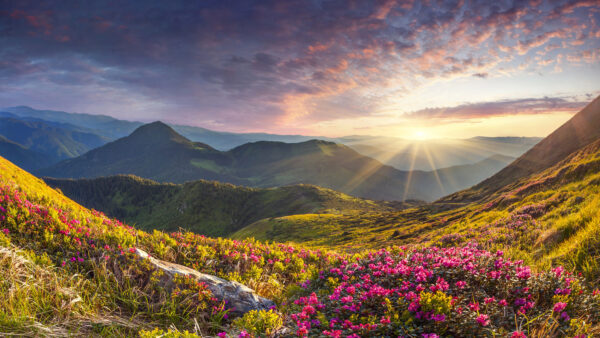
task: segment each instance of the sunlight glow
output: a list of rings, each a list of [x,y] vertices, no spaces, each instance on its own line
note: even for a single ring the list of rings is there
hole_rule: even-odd
[[[413,134],[411,138],[414,140],[426,140],[431,138],[431,137],[426,131],[422,130],[416,130]]]

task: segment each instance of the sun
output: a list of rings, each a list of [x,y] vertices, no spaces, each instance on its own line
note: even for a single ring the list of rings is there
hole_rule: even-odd
[[[429,135],[426,131],[422,130],[416,130],[413,132],[412,139],[417,140],[425,140],[431,137]]]

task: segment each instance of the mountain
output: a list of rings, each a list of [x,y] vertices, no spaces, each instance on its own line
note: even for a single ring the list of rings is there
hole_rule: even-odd
[[[366,247],[377,248],[389,245],[431,245],[449,247],[475,243],[489,250],[500,250],[512,257],[517,257],[539,269],[552,264],[562,264],[587,276],[592,283],[600,283],[600,219],[597,214],[600,209],[600,134],[597,128],[600,108],[596,99],[564,125],[551,134],[530,151],[491,178],[472,188],[452,194],[433,203],[400,211],[384,212],[374,215],[335,215],[303,217],[285,216],[256,222],[234,233],[231,237],[239,239],[251,237],[261,240],[288,241],[316,246],[338,247],[347,250],[362,250]],[[585,131],[585,136],[578,134],[574,130]],[[551,147],[562,156],[551,153]],[[506,183],[498,188],[501,181]]]
[[[71,124],[90,129],[100,135],[109,139],[114,139],[122,137],[129,134],[143,123],[120,120],[104,115],[98,115],[75,113],[69,113],[61,111],[47,110],[39,110],[24,106],[11,107],[3,108],[2,111],[8,112],[21,117],[30,117],[55,122]]]
[[[60,179],[44,178],[45,182],[52,187],[60,189],[63,193],[84,206],[105,212],[109,216],[118,218],[143,229],[157,229],[173,231],[183,228],[196,233],[214,236],[226,236],[245,226],[262,219],[290,215],[301,214],[365,212],[377,212],[396,209],[398,205],[385,204],[351,197],[331,190],[309,185],[298,185],[267,189],[247,188],[217,182],[197,181],[180,184],[163,184],[133,176],[114,176],[92,179]]]
[[[49,156],[26,148],[21,145],[7,139],[4,136],[0,135],[0,155],[24,169],[30,171],[50,165],[54,162]]]
[[[0,135],[31,150],[45,154],[55,162],[68,158],[76,157],[92,149],[100,146],[106,143],[107,139],[93,133],[81,131],[77,127],[67,124],[59,124],[37,119],[32,119],[24,120],[12,117],[0,117]]]
[[[502,163],[499,158],[460,168],[446,168],[438,172],[402,171],[360,154],[348,146],[320,140],[312,140],[299,143],[270,142],[264,141],[249,143],[225,152],[219,151],[205,144],[190,141],[162,122],[154,122],[140,127],[128,136],[93,150],[77,158],[66,160],[51,167],[36,171],[38,175],[59,178],[90,178],[122,174],[130,174],[158,181],[179,183],[201,179],[212,180],[254,187],[272,187],[303,183],[316,185],[360,197],[379,200],[402,200],[411,199],[432,200],[459,189],[467,187],[486,177],[493,170],[500,170]]]
[[[40,175],[61,178],[95,177],[122,174],[131,174],[163,182],[182,182],[200,179],[215,180],[229,183],[260,187],[280,186],[298,183],[314,184],[363,197],[386,199],[401,198],[406,174],[359,154],[345,146],[317,140],[294,144],[271,142],[257,142],[244,145],[227,152],[220,152],[205,144],[195,143],[178,134],[170,127],[160,122],[155,122],[136,129],[130,136],[123,138],[91,151],[77,158],[67,160],[48,168],[36,172]]]
[[[436,170],[433,173],[437,175],[442,183],[446,192],[451,193],[472,186],[493,175],[505,167],[515,159],[513,157],[502,155],[495,155],[472,164],[469,164],[453,166]]]
[[[514,181],[550,167],[579,149],[596,141],[600,138],[600,97],[598,97],[564,124],[537,144],[527,152],[501,171],[467,191],[447,198],[448,200],[464,199],[473,200],[489,194]]]
[[[496,155],[512,157],[519,157],[541,140],[541,138],[531,137],[476,137],[462,140],[457,139],[407,140],[397,138],[383,137],[344,137],[339,140],[364,155],[368,156],[401,170],[420,170],[431,171],[452,166],[457,166],[475,163]]]
[[[21,119],[26,118],[40,119],[65,124],[72,124],[112,140],[127,136],[137,128],[143,124],[142,122],[122,120],[104,115],[96,115],[76,113],[69,113],[61,111],[47,110],[39,110],[25,106],[2,108],[3,111]],[[320,137],[297,135],[281,135],[262,133],[235,133],[214,131],[205,128],[172,124],[172,128],[189,139],[199,142],[207,143],[213,145],[216,149],[223,150],[228,150],[246,143],[264,140],[269,141],[292,142],[301,142],[316,138],[325,139],[327,138]]]
[[[227,164],[231,160],[218,151],[204,144],[192,142],[177,133],[170,127],[160,122],[140,126],[129,136],[122,138],[90,151],[82,156],[64,161],[46,169],[38,171],[39,175],[46,176],[71,178],[94,177],[122,174],[131,174],[160,181],[183,182],[197,179],[220,180],[237,184],[236,178],[215,171],[210,168],[206,169],[202,167],[202,163],[214,161],[219,163],[216,168]]]
[[[229,150],[241,145],[248,143],[260,141],[267,141],[293,143],[303,142],[315,139],[334,141],[334,139],[321,136],[289,135],[283,135],[263,133],[236,133],[215,131],[199,127],[180,125],[170,125],[173,129],[187,138],[195,141],[209,144],[219,150]]]
[[[386,137],[363,135],[355,135],[333,138],[318,136],[294,135],[283,135],[263,133],[236,133],[216,131],[199,127],[169,124],[174,130],[189,140],[209,144],[217,150],[224,151],[249,143],[264,141],[298,143],[316,139],[344,144],[364,155],[401,170],[419,170],[430,171],[452,166],[472,164],[496,155],[518,157],[538,142],[541,138],[517,137],[477,137],[465,140],[447,139],[421,141],[404,139],[396,137]],[[68,129],[78,128],[80,131],[100,135],[108,140],[114,140],[128,135],[144,123],[121,120],[107,116],[71,113],[48,110],[39,110],[24,106],[6,108],[0,114],[4,117],[14,117],[22,120],[35,121],[41,120],[47,123],[53,123],[57,126]]]

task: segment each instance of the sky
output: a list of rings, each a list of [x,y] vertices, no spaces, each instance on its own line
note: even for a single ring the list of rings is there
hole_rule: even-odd
[[[108,115],[127,120],[171,122],[225,131],[334,136],[365,134],[421,139],[434,138],[464,138],[474,136],[545,136],[600,94],[600,1],[592,0],[412,1],[295,0],[199,1],[61,1],[0,1],[0,107],[27,105],[35,108]]]

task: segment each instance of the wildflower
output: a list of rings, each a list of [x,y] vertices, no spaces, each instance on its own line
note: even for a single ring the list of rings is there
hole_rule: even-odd
[[[437,314],[432,316],[432,319],[437,322],[441,322],[445,321],[446,317],[444,314]]]
[[[514,331],[511,335],[510,337],[513,338],[527,338],[527,336],[521,331]]]
[[[489,316],[484,314],[480,314],[476,319],[478,323],[482,326],[488,326],[490,323]]]
[[[469,303],[469,309],[474,312],[479,311],[480,307],[479,308],[479,303],[475,302],[476,303]]]
[[[567,304],[563,302],[556,302],[554,306],[553,311],[556,312],[560,313],[561,312],[567,307]]]
[[[225,338],[227,337],[227,333],[225,332],[221,332],[216,335],[221,338]]]

